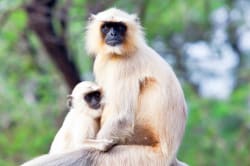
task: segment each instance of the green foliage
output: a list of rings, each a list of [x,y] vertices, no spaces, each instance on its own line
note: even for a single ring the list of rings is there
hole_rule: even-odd
[[[40,48],[40,44],[36,37],[32,34],[29,35],[29,39],[33,47],[37,50],[36,55],[33,54],[28,50],[25,39],[23,35],[26,33],[27,19],[24,10],[18,7],[20,1],[1,1],[0,3],[0,7],[4,7],[5,3],[9,5],[7,9],[3,9],[10,14],[7,15],[8,19],[3,21],[3,24],[0,30],[0,101],[0,157],[1,155],[0,165],[15,165],[42,153],[46,153],[57,129],[55,119],[65,110],[66,88],[50,60],[46,57],[43,50],[36,48]],[[2,20],[4,15],[0,15],[0,20]],[[17,2],[17,4],[11,4]]]
[[[241,87],[235,91],[229,99],[225,101],[218,101],[205,99],[201,99],[196,95],[187,86],[186,95],[188,100],[189,110],[189,118],[185,137],[179,153],[180,159],[192,165],[200,165],[204,166],[215,165],[222,165],[233,166],[238,164],[245,165],[250,162],[249,156],[250,142],[248,138],[250,137],[250,131],[249,106],[247,103],[250,96],[249,92],[250,90],[250,86],[246,85]]]
[[[181,0],[169,1],[155,0],[153,1],[149,1],[149,3],[145,17],[144,24],[145,29],[147,33],[147,38],[151,39],[157,36],[163,36],[167,38],[176,33],[180,33],[192,26],[198,25],[202,28],[205,29],[209,27],[210,12],[219,7],[228,5],[225,1],[212,0],[206,1],[208,0],[187,0],[185,1]]]

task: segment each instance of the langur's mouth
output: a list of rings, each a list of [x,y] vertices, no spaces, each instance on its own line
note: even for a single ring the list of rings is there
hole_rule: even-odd
[[[105,44],[112,46],[116,46],[122,44],[122,40],[109,40],[105,42],[107,43]]]
[[[101,105],[100,103],[95,103],[97,104],[92,104],[88,105],[91,107],[89,108],[96,109],[94,110],[100,109]]]

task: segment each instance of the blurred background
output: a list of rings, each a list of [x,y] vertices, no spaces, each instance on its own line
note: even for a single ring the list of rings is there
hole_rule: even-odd
[[[147,42],[171,64],[183,86],[189,109],[189,117],[185,136],[178,155],[179,159],[193,166],[233,166],[238,165],[245,166],[250,165],[250,54],[250,0],[244,0],[132,0],[122,1],[108,0],[104,1],[92,0],[0,0],[0,165],[7,166],[17,165],[35,156],[48,152],[50,144],[62,121],[67,110],[66,105],[66,97],[74,85],[81,80],[92,80],[92,59],[86,55],[84,48],[84,34],[86,22],[89,13],[95,13],[110,7],[115,6],[130,12],[138,13],[146,33]]]

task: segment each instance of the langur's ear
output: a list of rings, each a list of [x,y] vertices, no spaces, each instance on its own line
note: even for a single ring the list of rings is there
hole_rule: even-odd
[[[73,100],[73,96],[69,95],[67,97],[67,106],[70,110],[71,109],[73,105],[72,100]]]
[[[88,18],[88,22],[92,22],[95,18],[96,16],[94,14],[90,14],[90,16]]]
[[[140,20],[137,14],[133,14],[131,15],[133,20],[137,23],[140,23]]]

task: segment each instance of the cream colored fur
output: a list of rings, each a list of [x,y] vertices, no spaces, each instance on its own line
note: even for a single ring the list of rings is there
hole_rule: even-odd
[[[100,117],[102,113],[102,108],[98,109],[99,110],[94,110],[88,107],[87,103],[84,101],[83,96],[88,93],[93,91],[100,90],[99,86],[93,82],[84,81],[76,85],[71,94],[72,100],[72,106],[65,119],[62,126],[56,135],[52,143],[49,153],[50,154],[64,153],[70,151],[78,149],[89,139],[95,139],[97,133],[99,129],[99,122],[97,118],[101,118]]]
[[[103,88],[107,101],[113,101],[106,104],[102,117],[102,127],[96,138],[116,139],[121,138],[120,140],[129,139],[131,135],[137,135],[133,128],[146,126],[154,133],[159,144],[151,148],[158,151],[152,152],[149,147],[144,149],[150,153],[158,153],[163,164],[169,164],[174,160],[183,136],[187,116],[185,99],[180,85],[171,67],[151,48],[147,45],[144,39],[142,29],[135,16],[136,15],[130,15],[118,9],[113,8],[95,15],[92,22],[89,25],[87,31],[87,45],[88,51],[96,56],[94,67],[94,71],[97,83]],[[128,26],[127,39],[125,43],[121,45],[113,47],[102,43],[101,37],[95,38],[91,37],[91,34],[100,34],[100,26],[103,21],[116,22],[123,22]],[[154,82],[146,88],[145,92],[140,92],[139,82],[147,78],[154,80]],[[142,163],[150,163],[147,159],[142,162],[144,153],[143,152],[134,153],[132,160],[140,159]],[[121,122],[126,123],[120,131],[118,126]],[[93,47],[98,45],[98,49]],[[92,29],[93,26],[98,29]],[[94,38],[95,42],[91,42]],[[135,161],[134,165],[138,164]],[[99,161],[103,162],[104,159]]]
[[[101,121],[101,128],[97,135],[97,139],[113,139],[119,142],[120,145],[115,146],[108,152],[102,153],[88,149],[84,149],[59,156],[43,156],[31,162],[40,165],[45,164],[58,165],[62,164],[67,165],[104,166],[116,165],[123,166],[167,166],[186,165],[177,160],[176,156],[184,134],[187,116],[187,109],[184,96],[180,84],[171,68],[162,57],[146,44],[140,24],[137,17],[115,8],[112,8],[93,16],[87,27],[86,40],[86,47],[88,52],[95,56],[94,71],[97,83],[103,88],[107,103],[106,102]],[[126,39],[123,44],[114,47],[106,45],[102,38],[100,28],[103,23],[108,21],[115,22],[124,22],[127,26]]]

